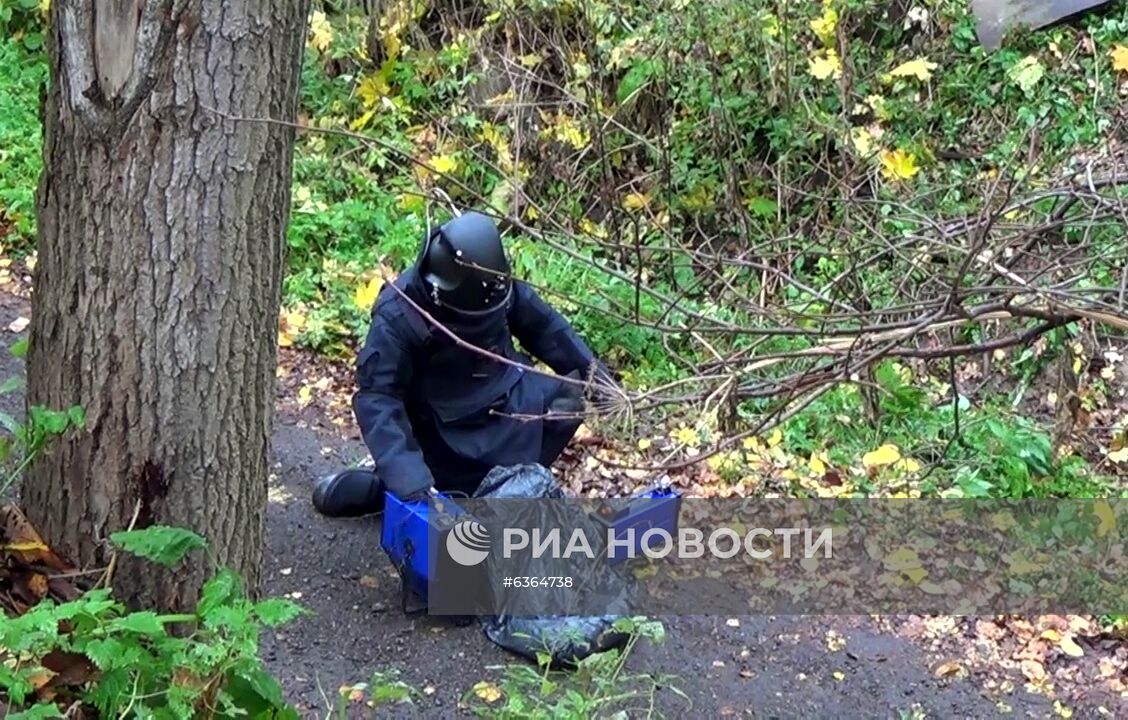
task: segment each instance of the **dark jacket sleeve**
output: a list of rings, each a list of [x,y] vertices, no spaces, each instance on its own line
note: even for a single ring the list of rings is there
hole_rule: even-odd
[[[375,472],[390,492],[401,497],[432,486],[433,478],[412,432],[404,402],[405,393],[412,376],[412,359],[411,346],[406,336],[389,318],[376,311],[365,343],[357,358],[357,378],[358,390],[353,399],[354,414],[375,465]]]
[[[578,372],[581,377],[586,377],[595,363],[596,368],[609,376],[607,368],[596,359],[593,352],[562,315],[543,300],[530,285],[517,281],[514,285],[515,301],[510,317],[510,325],[513,335],[529,353],[561,375]]]

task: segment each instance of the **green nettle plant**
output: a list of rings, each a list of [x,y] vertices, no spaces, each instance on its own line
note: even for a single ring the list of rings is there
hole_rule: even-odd
[[[0,427],[7,431],[8,435],[0,435],[0,468],[6,468],[0,475],[0,498],[21,478],[23,472],[51,441],[69,431],[83,426],[85,418],[83,408],[75,406],[63,411],[51,410],[38,406],[29,407],[27,421],[21,423],[8,414],[0,411]],[[22,388],[23,377],[15,376],[5,379],[0,385],[0,395],[9,394]],[[14,344],[9,351],[13,357],[22,357],[26,354],[27,342],[25,338]]]
[[[284,702],[279,684],[265,669],[257,654],[261,626],[280,626],[305,612],[299,605],[278,597],[255,602],[247,598],[240,578],[226,568],[219,568],[204,587],[198,605],[192,613],[162,615],[152,611],[130,612],[112,598],[109,589],[93,589],[70,603],[41,602],[21,617],[0,619],[0,703],[9,718],[65,718],[63,709],[75,704],[93,707],[101,717],[168,718],[299,718],[298,712]],[[170,568],[186,560],[193,551],[207,550],[205,539],[188,530],[164,526],[113,534],[111,539],[118,549]]]

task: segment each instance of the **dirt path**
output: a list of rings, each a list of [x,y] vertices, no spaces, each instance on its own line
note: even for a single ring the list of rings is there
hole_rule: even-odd
[[[263,638],[263,652],[271,670],[280,677],[289,699],[308,717],[325,717],[341,686],[367,681],[375,671],[400,670],[402,679],[427,693],[412,711],[382,709],[378,716],[449,717],[458,713],[458,700],[477,680],[498,679],[500,665],[521,661],[490,644],[477,625],[454,627],[441,618],[407,617],[401,612],[398,579],[379,546],[378,519],[328,520],[316,514],[308,501],[312,480],[360,456],[362,445],[307,426],[303,419],[283,414],[277,419],[273,445],[273,472],[268,520],[265,578],[268,594],[293,594],[315,614]],[[869,619],[857,617],[740,617],[678,617],[665,619],[669,639],[660,647],[643,647],[631,661],[632,670],[677,675],[677,686],[694,701],[691,711],[669,690],[661,691],[660,703],[678,715],[698,717],[803,718],[815,717],[908,718],[1052,717],[1051,703],[1043,696],[1026,693],[1016,678],[1018,690],[1003,698],[1014,711],[1003,716],[995,705],[999,699],[982,694],[974,677],[949,681],[934,678],[933,669],[948,657],[928,655],[912,641],[880,631]],[[17,336],[6,329],[15,318],[27,313],[26,302],[0,296],[0,379],[23,369],[5,351]],[[827,632],[833,629],[845,638],[845,649],[828,651]],[[21,415],[20,398],[0,398],[0,409]],[[350,716],[362,716],[363,705],[350,706]],[[1075,706],[1076,717],[1096,717]]]

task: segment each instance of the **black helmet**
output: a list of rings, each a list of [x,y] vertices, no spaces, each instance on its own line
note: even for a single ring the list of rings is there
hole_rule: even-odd
[[[494,222],[481,213],[469,212],[449,221],[430,234],[423,256],[423,276],[432,299],[437,305],[449,307],[462,313],[483,314],[504,306],[511,292],[510,265],[503,249],[499,232]]]

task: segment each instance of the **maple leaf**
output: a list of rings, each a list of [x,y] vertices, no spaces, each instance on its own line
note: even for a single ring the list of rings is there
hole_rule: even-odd
[[[931,78],[932,72],[939,66],[935,63],[930,61],[927,58],[921,57],[903,63],[891,71],[890,75],[896,77],[915,77],[919,80],[926,81]]]
[[[1117,43],[1109,52],[1112,62],[1112,66],[1114,70],[1128,72],[1128,47]]]
[[[880,154],[883,176],[887,179],[907,179],[913,177],[919,172],[919,168],[916,164],[915,156],[902,150],[898,149],[893,151],[883,150]]]
[[[429,166],[441,174],[449,174],[454,172],[458,167],[458,161],[453,155],[439,155],[431,158],[429,162]]]
[[[828,49],[820,52],[808,60],[809,64],[808,73],[817,79],[824,80],[832,77],[836,79],[841,76],[841,63],[836,51],[832,49]]]
[[[383,97],[389,94],[390,88],[382,73],[374,73],[365,77],[356,88],[356,92],[362,103],[365,108],[370,110],[375,108]]]

